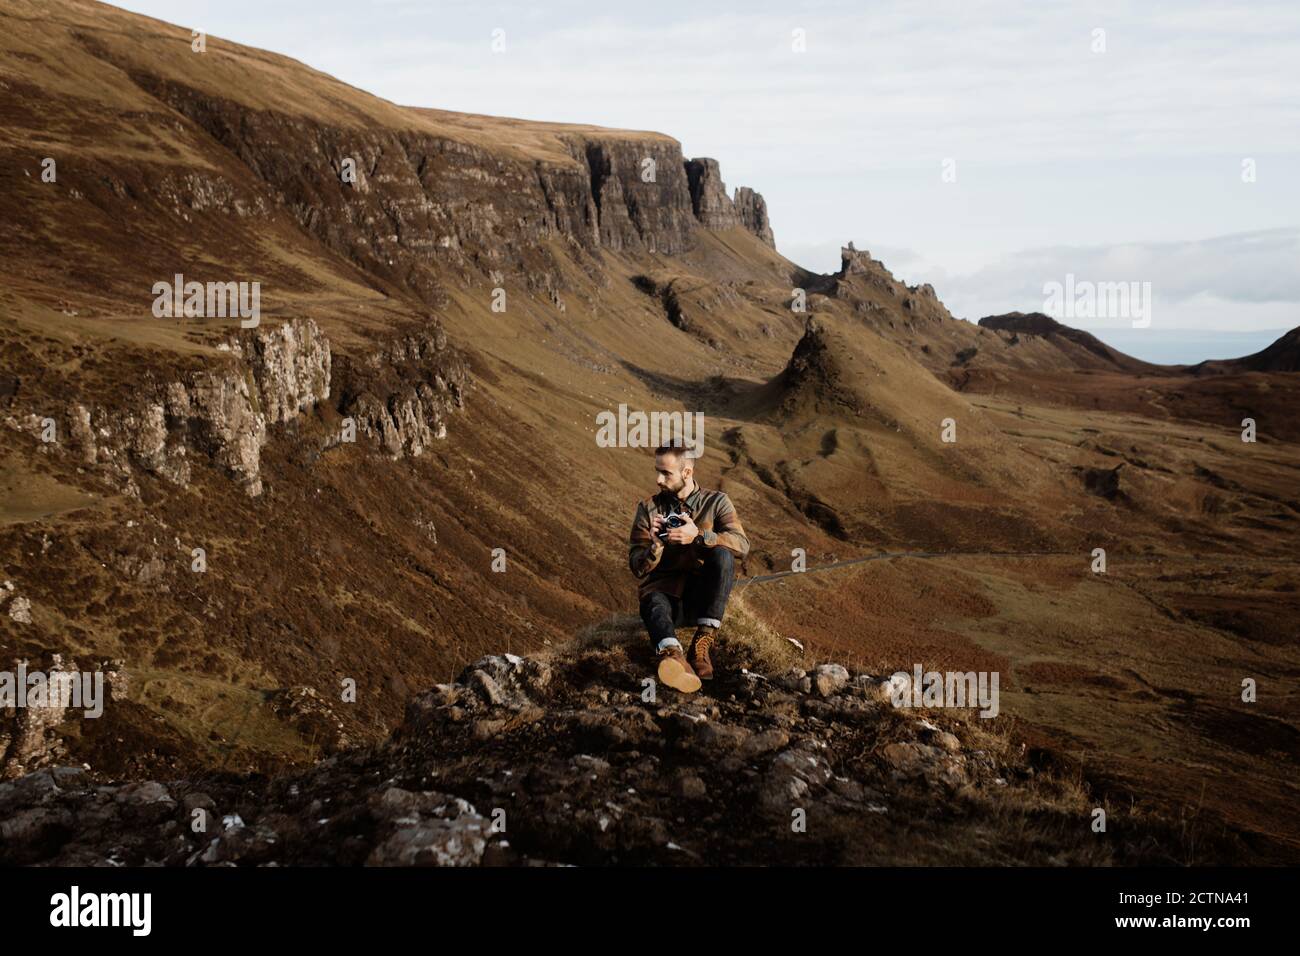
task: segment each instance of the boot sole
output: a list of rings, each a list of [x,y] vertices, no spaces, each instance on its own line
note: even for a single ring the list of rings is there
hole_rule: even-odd
[[[661,682],[670,687],[683,693],[694,693],[701,689],[701,682],[699,677],[685,668],[679,663],[671,658],[666,658],[658,664],[658,677]]]

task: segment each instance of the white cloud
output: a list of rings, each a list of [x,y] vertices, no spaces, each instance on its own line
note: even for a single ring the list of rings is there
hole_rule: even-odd
[[[1181,242],[1126,243],[1122,245],[1085,247],[1056,246],[1023,250],[968,274],[929,273],[925,281],[930,281],[953,314],[971,318],[1008,311],[1044,311],[1044,283],[1065,283],[1068,274],[1077,282],[1149,282],[1161,327],[1238,330],[1288,328],[1300,324],[1300,228],[1267,230]],[[912,282],[914,268],[905,264],[895,271]],[[1074,322],[1077,327],[1099,327],[1116,322]]]

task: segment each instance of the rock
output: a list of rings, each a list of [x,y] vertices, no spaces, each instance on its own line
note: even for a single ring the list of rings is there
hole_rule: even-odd
[[[314,688],[302,684],[275,690],[267,700],[276,716],[285,721],[304,739],[314,741],[326,755],[352,745],[352,740],[346,732],[344,723],[335,712],[332,703]]]
[[[706,228],[717,229],[733,228],[740,224],[740,220],[720,175],[718,161],[710,158],[698,158],[686,161],[685,165],[689,183],[691,201],[695,216]]]
[[[829,783],[829,789],[842,798],[853,803],[862,803],[867,801],[869,792],[865,786],[857,781],[849,778],[836,776]]]
[[[743,748],[750,734],[744,728],[727,725],[713,721],[704,721],[694,725],[692,734],[687,738],[693,747],[709,752],[728,752]]]
[[[958,737],[947,731],[937,734],[935,740],[937,744],[945,750],[951,753],[956,753],[962,751],[962,744]]]
[[[734,204],[741,226],[755,235],[770,247],[775,248],[774,234],[769,221],[766,203],[761,195],[748,187],[738,187],[735,192]]]
[[[495,720],[478,720],[474,722],[471,728],[472,733],[476,739],[485,740],[495,736],[509,723],[503,719],[497,719]]]
[[[701,800],[707,798],[707,787],[703,780],[696,774],[684,772],[677,777],[674,787],[674,793],[679,797],[690,800]]]
[[[785,819],[793,808],[800,807],[807,808],[808,804],[832,777],[831,769],[820,756],[799,746],[783,751],[773,761],[759,786],[758,799],[760,808],[765,814]]]
[[[636,745],[641,739],[642,733],[641,728],[635,728],[630,734],[628,726],[623,724],[616,715],[601,713],[583,713],[576,721],[577,738],[583,746],[595,749],[617,749]]]
[[[881,756],[891,769],[906,776],[918,774],[922,772],[932,753],[933,749],[916,743],[889,743],[881,749]]]
[[[46,798],[57,794],[60,790],[57,780],[51,770],[44,769],[19,777],[11,784],[4,785],[11,790],[14,799],[23,803],[29,804],[41,802]]]
[[[839,693],[847,687],[849,680],[849,673],[844,667],[838,664],[823,664],[815,668],[811,680],[812,688],[820,697],[828,697]]]
[[[372,813],[396,827],[394,831],[373,850],[365,862],[370,866],[466,866],[480,863],[486,850],[491,821],[479,815],[472,805],[463,800],[434,792],[414,793],[396,788],[389,788],[371,803]]]
[[[32,624],[31,609],[31,603],[29,599],[22,596],[18,596],[13,599],[9,606],[9,616],[13,621],[23,624]]]
[[[184,795],[181,800],[181,805],[187,825],[194,819],[193,813],[197,809],[203,810],[208,821],[216,818],[217,808],[216,803],[210,795],[202,792],[192,792]]]
[[[63,744],[57,733],[57,728],[65,719],[68,709],[63,703],[71,700],[54,691],[53,677],[58,673],[70,674],[78,680],[78,669],[75,661],[64,661],[61,654],[50,654],[48,661],[41,669],[45,672],[50,692],[48,706],[27,706],[16,708],[7,748],[0,752],[0,778],[16,778],[60,758],[64,752]],[[54,787],[53,778],[47,774],[37,779],[50,780],[49,786]],[[29,664],[29,672],[39,669]],[[15,605],[22,598],[14,598]]]
[[[797,692],[801,690],[804,681],[806,677],[806,672],[798,668],[792,668],[784,674],[777,676],[773,682],[787,690]]]
[[[65,842],[73,833],[73,817],[66,809],[46,807],[36,807],[19,811],[0,821],[0,861],[12,857],[14,862],[28,862],[32,857],[32,851],[42,851],[46,853]]]
[[[162,803],[171,804],[175,802],[164,785],[156,781],[146,781],[146,782],[126,784],[117,791],[116,798],[117,802],[128,805],[141,806]]]
[[[476,668],[471,674],[467,683],[470,688],[475,691],[492,707],[504,706],[506,702],[506,697],[494,679],[484,671]]]
[[[50,769],[49,774],[60,790],[73,790],[90,788],[91,784],[89,776],[82,767],[58,766]]]
[[[210,775],[202,783],[148,780],[97,786],[78,767],[43,768],[0,786],[0,864],[261,866],[268,865],[526,865],[540,860],[577,865],[631,861],[666,863],[759,862],[770,858],[770,827],[788,827],[791,811],[801,807],[861,859],[873,842],[867,814],[914,812],[945,820],[953,793],[996,786],[995,779],[1022,781],[1024,772],[999,757],[965,757],[958,739],[933,721],[905,712],[890,714],[848,689],[878,690],[876,680],[826,662],[809,674],[793,670],[779,680],[815,687],[813,695],[798,696],[772,686],[778,679],[745,681],[749,694],[693,695],[647,708],[631,690],[645,663],[615,648],[598,648],[539,662],[511,655],[486,656],[464,671],[463,681],[425,691],[388,744],[337,753],[308,769],[265,778],[254,775]],[[715,832],[726,811],[737,806],[758,809],[754,828],[719,847]],[[809,861],[838,851],[823,842],[808,847]],[[206,832],[192,829],[197,810],[205,812]]]
[[[751,735],[741,744],[740,755],[746,759],[752,759],[774,750],[778,750],[788,745],[790,738],[786,731],[774,728]]]
[[[598,775],[607,772],[610,768],[610,764],[605,760],[586,754],[579,754],[573,758],[574,765],[581,770],[590,772]]]
[[[276,855],[279,848],[279,835],[272,829],[261,824],[251,827],[243,826],[233,827],[214,837],[199,859],[205,863],[238,863],[256,865],[272,860]]]
[[[877,690],[877,699],[882,703],[894,706],[896,700],[910,701],[913,692],[912,687],[912,679],[905,673],[900,671],[880,683]]]
[[[534,697],[542,698],[551,680],[551,670],[548,664],[529,658],[525,659],[512,654],[486,656],[465,669],[457,682],[470,688],[489,706],[519,710],[534,705]]]

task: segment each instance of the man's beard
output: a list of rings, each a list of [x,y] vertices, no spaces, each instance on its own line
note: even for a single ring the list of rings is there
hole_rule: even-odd
[[[674,483],[671,481],[665,481],[665,488],[674,494],[678,493],[686,487],[687,481],[683,476]]]

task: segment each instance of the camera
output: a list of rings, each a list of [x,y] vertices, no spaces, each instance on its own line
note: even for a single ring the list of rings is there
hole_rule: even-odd
[[[663,516],[664,521],[656,535],[661,540],[666,540],[667,534],[671,529],[685,525],[687,519],[685,515],[676,513],[673,513]]]

